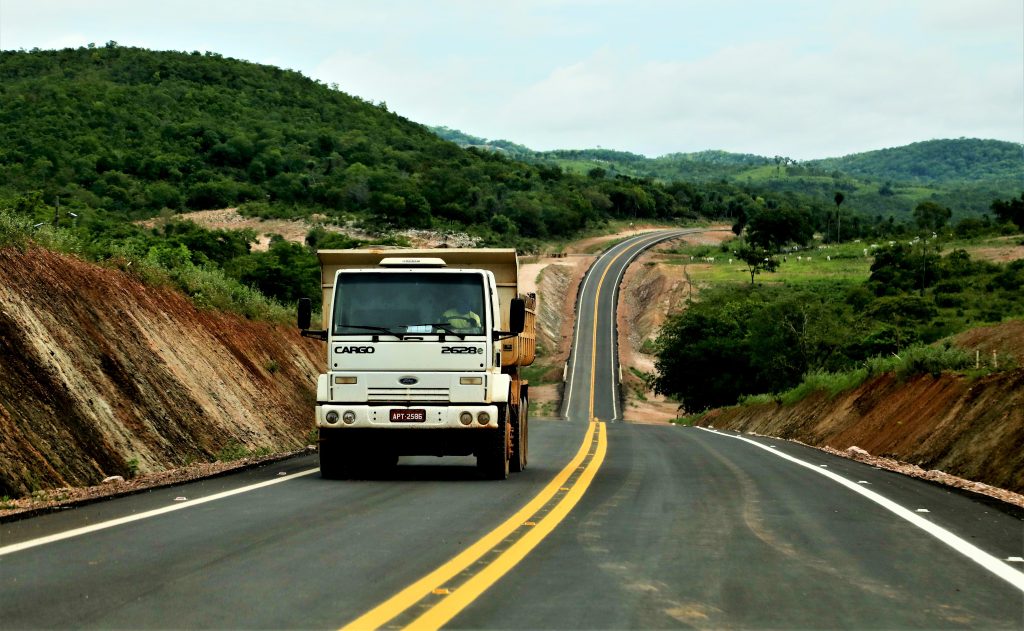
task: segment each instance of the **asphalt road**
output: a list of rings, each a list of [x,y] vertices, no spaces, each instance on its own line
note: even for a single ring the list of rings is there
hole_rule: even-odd
[[[594,265],[581,291],[578,334],[571,362],[572,392],[567,401],[568,420],[532,420],[529,469],[502,482],[479,480],[472,459],[403,458],[392,474],[374,480],[322,481],[314,457],[301,457],[236,474],[0,525],[0,628],[337,628],[355,621],[358,626],[481,628],[1024,628],[1024,562],[1024,520],[1005,506],[781,441],[679,427],[631,425],[620,421],[610,308],[621,267],[649,237],[619,244]]]

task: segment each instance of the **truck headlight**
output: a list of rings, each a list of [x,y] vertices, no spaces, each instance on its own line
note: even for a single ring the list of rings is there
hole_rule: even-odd
[[[355,411],[347,410],[343,413],[342,420],[347,424],[352,424],[354,421],[356,416],[354,412]]]
[[[473,417],[471,413],[467,411],[463,411],[460,415],[459,420],[464,425],[468,425],[472,423]]]
[[[476,376],[478,377],[460,377],[460,385],[482,385],[483,381],[482,377]]]
[[[478,413],[477,418],[478,424],[485,425],[490,422],[490,415],[487,411],[482,411]]]
[[[339,419],[339,416],[337,412],[332,410],[326,413],[325,418],[328,423],[333,424],[337,423]]]

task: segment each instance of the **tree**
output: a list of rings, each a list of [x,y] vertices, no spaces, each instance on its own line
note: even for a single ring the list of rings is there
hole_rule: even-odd
[[[919,228],[929,231],[936,232],[946,225],[952,214],[951,209],[944,207],[937,203],[929,200],[918,203],[913,212],[913,216]]]
[[[774,252],[787,245],[793,243],[803,245],[810,241],[813,236],[813,226],[809,213],[791,206],[784,205],[778,208],[761,210],[753,214],[747,224],[748,239],[752,246]]]
[[[834,201],[836,206],[837,212],[837,243],[841,242],[841,222],[840,207],[843,202],[845,198],[844,194],[840,191],[836,191],[834,197]]]
[[[1000,222],[1011,222],[1015,224],[1019,230],[1024,231],[1024,192],[1019,199],[1012,198],[1008,201],[997,200],[993,201],[990,208]]]
[[[749,324],[749,343],[752,366],[762,374],[761,379],[771,391],[778,392],[797,386],[806,372],[825,370],[841,370],[849,359],[840,351],[857,327],[850,308],[841,301],[831,299],[827,291],[785,289],[771,296],[770,300]]]
[[[871,273],[868,282],[868,287],[872,289],[877,296],[896,295],[917,289],[922,296],[925,289],[932,286],[938,277],[940,257],[938,253],[938,247],[923,240],[918,239],[910,244],[898,243],[892,246],[881,248],[875,252],[875,259],[870,268]]]
[[[740,205],[735,210],[735,220],[731,231],[738,236],[741,235],[747,224],[748,220],[747,212],[744,206]]]
[[[772,253],[765,248],[745,243],[736,251],[738,257],[745,262],[751,277],[751,284],[754,284],[755,275],[765,272],[774,272],[778,269],[779,263],[774,257]]]
[[[884,331],[888,332],[891,340],[895,347],[892,351],[898,353],[903,348],[917,340],[916,325],[926,322],[936,315],[936,309],[932,302],[921,297],[909,294],[894,296],[886,296],[878,299],[871,304],[867,310],[866,315],[880,322],[885,323]]]
[[[251,253],[245,256],[234,259],[227,267],[229,272],[243,283],[257,288],[265,295],[272,297],[286,304],[291,304],[301,297],[311,297],[320,295],[319,264],[315,254],[302,245],[284,240],[275,234],[268,251]]]
[[[757,390],[750,364],[750,357],[743,322],[748,318],[736,316],[739,309],[727,302],[708,301],[699,303],[666,323],[657,341],[659,352],[656,362],[657,376],[654,381],[655,390],[662,394],[679,397],[687,410],[694,411],[735,403],[740,394]]]

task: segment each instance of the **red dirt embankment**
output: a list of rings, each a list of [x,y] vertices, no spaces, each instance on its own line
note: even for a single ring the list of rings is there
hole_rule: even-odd
[[[830,399],[822,392],[791,406],[764,404],[715,410],[700,419],[700,425],[793,439],[812,445],[844,451],[855,445],[873,455],[896,459],[927,470],[935,470],[1024,494],[1024,469],[1021,465],[1024,452],[1024,368],[975,379],[949,374],[915,376],[902,383],[892,373],[874,377],[856,389]],[[921,471],[921,477],[938,477]]]
[[[239,316],[199,310],[185,297],[172,289],[147,287],[131,275],[40,249],[25,251],[0,250],[0,495],[19,496],[41,489],[96,484],[106,476],[142,474],[213,459],[222,449],[287,451],[305,446],[312,426],[311,415],[322,352],[318,342],[301,338],[295,329],[247,320]]]

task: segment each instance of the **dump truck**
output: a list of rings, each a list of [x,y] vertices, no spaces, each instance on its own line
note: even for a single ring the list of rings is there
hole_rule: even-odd
[[[504,479],[526,467],[528,458],[529,387],[521,369],[535,361],[537,295],[520,293],[517,255],[514,249],[417,249],[319,250],[322,288],[321,329],[311,329],[312,300],[299,299],[298,322],[302,335],[327,342],[326,372],[318,377],[315,415],[321,475],[326,478],[348,478],[358,471],[394,465],[402,455],[475,456],[478,469],[488,479]]]

